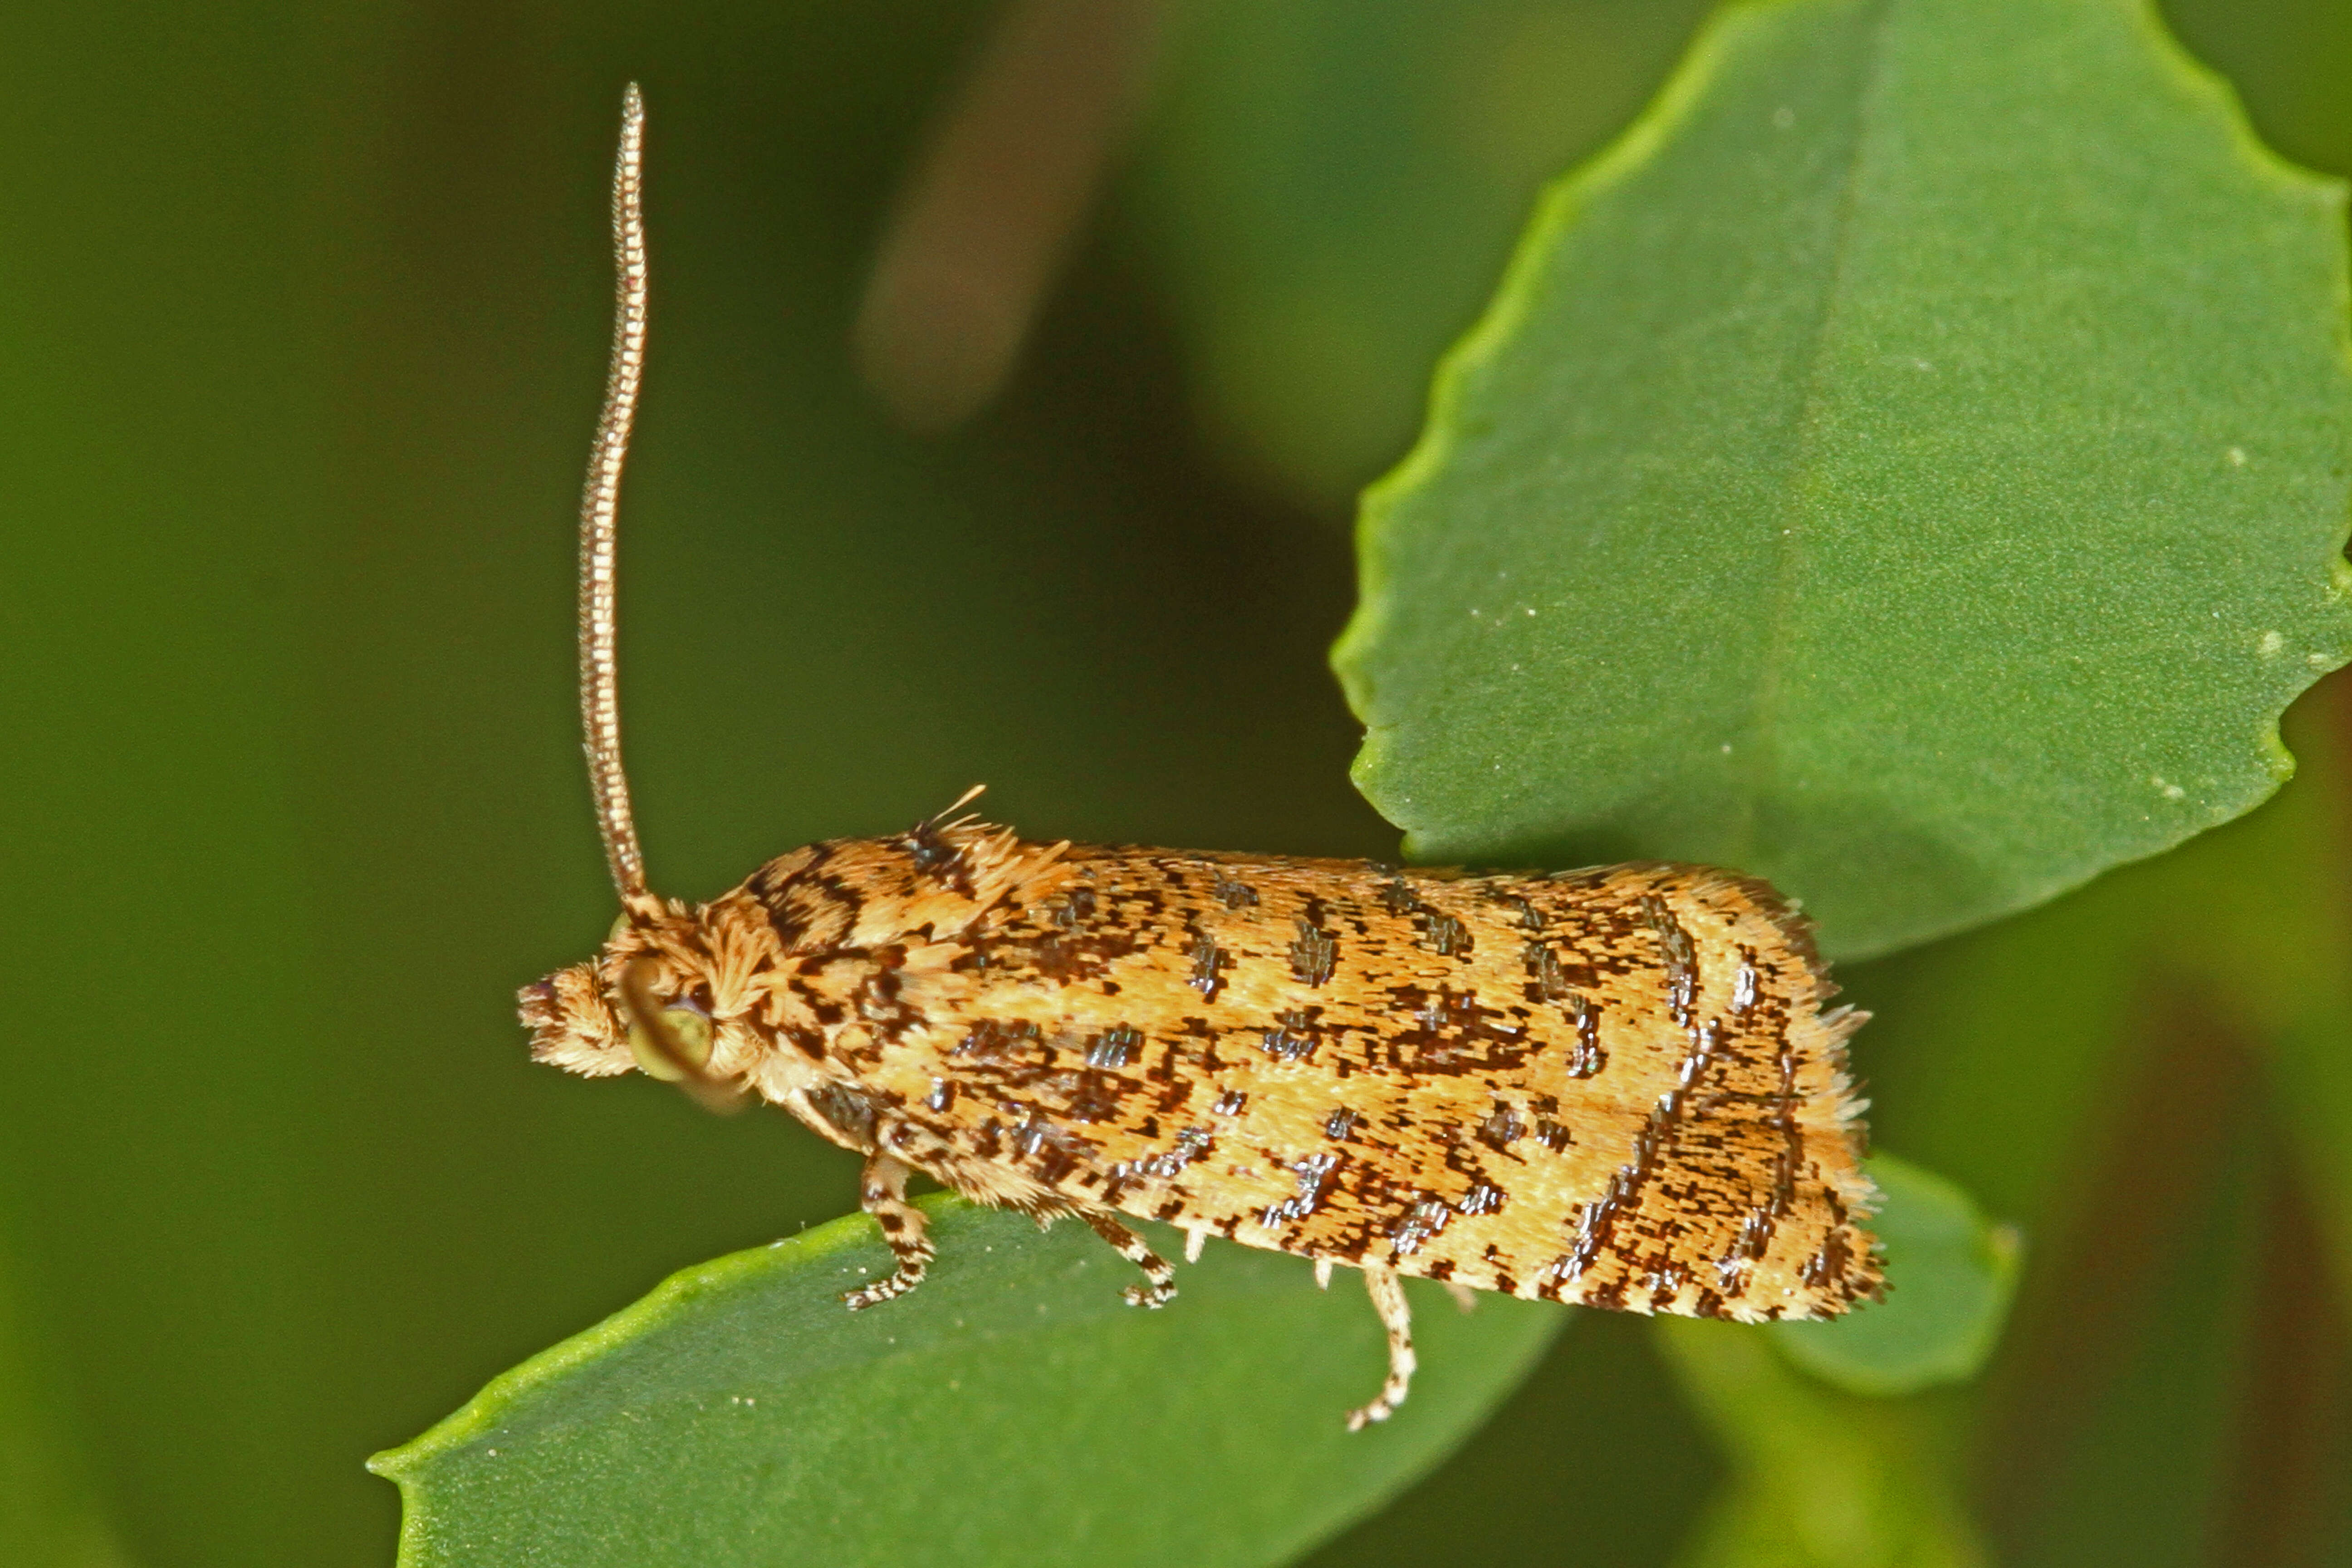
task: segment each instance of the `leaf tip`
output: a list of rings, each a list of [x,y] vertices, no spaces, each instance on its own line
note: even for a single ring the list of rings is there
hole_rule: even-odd
[[[404,1479],[412,1442],[377,1452],[368,1457],[363,1462],[363,1467],[369,1473],[398,1483]]]

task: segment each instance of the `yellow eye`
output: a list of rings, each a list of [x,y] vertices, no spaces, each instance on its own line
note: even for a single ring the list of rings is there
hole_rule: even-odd
[[[630,1010],[628,1037],[632,1054],[640,1070],[656,1079],[670,1082],[682,1081],[688,1074],[688,1068],[698,1073],[708,1063],[711,1052],[712,1032],[710,1018],[698,1010],[684,1007],[662,1007],[652,1022],[663,1037],[658,1040]],[[664,1042],[672,1048],[665,1052]]]
[[[635,1062],[646,1075],[669,1083],[702,1079],[712,1050],[712,1027],[708,1015],[690,1003],[677,1000],[661,1002],[652,982],[657,970],[652,960],[641,958],[625,965],[619,978],[620,1011]]]

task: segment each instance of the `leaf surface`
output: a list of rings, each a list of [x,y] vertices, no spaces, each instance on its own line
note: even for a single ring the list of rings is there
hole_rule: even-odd
[[[1651,111],[1617,146],[1549,195],[1489,314],[1446,363],[1421,446],[1365,502],[1362,605],[1334,657],[1368,734],[1356,778],[1420,858],[1497,863],[1648,857],[1727,864],[1767,876],[1805,901],[1833,955],[1883,952],[2015,910],[2244,812],[2290,771],[2275,720],[2295,693],[2352,650],[2342,562],[2352,428],[2340,188],[2283,166],[2254,144],[2230,99],[2126,0],[1783,0],[1725,12]]]
[[[677,1561],[706,1564],[955,1563],[1237,1564],[1279,1563],[1382,1500],[1454,1447],[1529,1368],[1566,1317],[1548,1305],[1486,1297],[1466,1316],[1435,1286],[1412,1289],[1423,1369],[1408,1405],[1384,1426],[1349,1435],[1343,1415],[1376,1392],[1384,1365],[1381,1330],[1352,1270],[1318,1293],[1304,1260],[1220,1244],[1180,1275],[1180,1298],[1157,1313],[1123,1305],[1130,1268],[1076,1225],[1039,1237],[1024,1218],[942,1197],[926,1200],[941,1251],[931,1279],[909,1297],[851,1316],[839,1295],[889,1265],[871,1222],[858,1216],[679,1273],[635,1306],[497,1379],[462,1412],[371,1465],[404,1489],[402,1568],[490,1568],[539,1561],[579,1568]]]
[[[1982,1367],[1996,1344],[2016,1282],[2021,1242],[2013,1227],[1990,1223],[1959,1187],[1908,1163],[1882,1153],[1868,1161],[1868,1170],[1885,1202],[1870,1223],[1885,1249],[1889,1295],[1836,1320],[1778,1322],[1767,1330],[1792,1362],[1853,1394],[1890,1396],[1969,1379]]]

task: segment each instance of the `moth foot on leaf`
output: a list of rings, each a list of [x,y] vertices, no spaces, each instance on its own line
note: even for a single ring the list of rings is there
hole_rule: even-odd
[[[873,1284],[843,1293],[842,1299],[848,1310],[858,1311],[908,1293],[921,1281],[921,1276],[898,1273]]]
[[[845,1302],[853,1312],[909,1292],[922,1282],[936,1250],[927,1237],[925,1215],[905,1199],[904,1190],[910,1168],[893,1156],[877,1153],[868,1158],[860,1182],[861,1206],[875,1219],[896,1259],[897,1268],[890,1277],[844,1295]]]

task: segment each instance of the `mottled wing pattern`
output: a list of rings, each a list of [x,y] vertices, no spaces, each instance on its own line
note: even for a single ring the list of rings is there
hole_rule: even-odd
[[[896,1018],[858,1052],[858,1078],[920,1133],[942,1178],[998,1197],[1035,1191],[1318,1258],[1377,1265],[1517,1294],[1638,1310],[1751,1319],[1832,1314],[1881,1289],[1872,1239],[1857,1224],[1874,1196],[1857,1164],[1857,1110],[1842,1067],[1850,1016],[1821,1013],[1830,988],[1800,924],[1765,886],[1700,868],[1629,865],[1550,877],[1465,878],[1338,862],[1091,847],[1027,847],[1036,865],[938,963],[909,962],[894,977]]]

